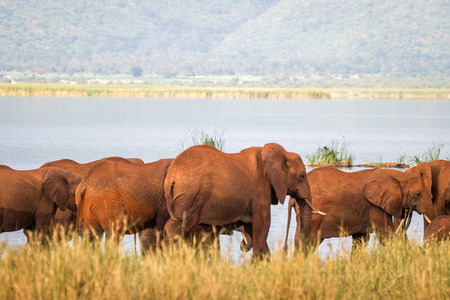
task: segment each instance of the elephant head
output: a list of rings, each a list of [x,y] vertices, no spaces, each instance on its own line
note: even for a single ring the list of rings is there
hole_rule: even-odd
[[[307,178],[306,169],[300,156],[296,153],[286,152],[279,144],[266,144],[262,150],[262,159],[265,164],[266,173],[270,183],[272,186],[276,197],[273,197],[272,204],[284,203],[286,195],[290,195],[295,201],[299,208],[296,212],[297,220],[296,236],[295,241],[296,248],[299,246],[301,241],[305,250],[310,237],[311,221],[311,216],[313,212],[318,212],[311,204],[312,197],[310,187]]]
[[[431,172],[428,166],[425,164],[403,172],[394,170],[384,170],[375,169],[367,178],[364,187],[364,193],[369,202],[381,208],[388,213],[396,218],[400,218],[404,219],[408,210],[414,210],[428,218],[434,218],[434,212],[432,204],[431,183]]]
[[[280,145],[273,143],[271,144],[266,144],[262,149],[261,154],[261,158],[264,163],[266,174],[275,194],[272,201],[274,205],[278,203],[284,204],[287,193],[298,200],[303,199],[311,199],[311,194],[309,184],[306,177],[306,169],[300,156],[295,153],[289,153]]]
[[[55,203],[60,210],[64,211],[68,208],[73,211],[76,211],[75,196],[75,192],[78,185],[81,182],[82,176],[76,174],[59,168],[53,167],[49,167],[46,171],[43,180],[43,185],[45,194],[47,198]]]
[[[428,163],[431,169],[432,173],[432,184],[433,202],[435,213],[435,217],[442,215],[450,215],[450,161],[444,160],[436,160]]]

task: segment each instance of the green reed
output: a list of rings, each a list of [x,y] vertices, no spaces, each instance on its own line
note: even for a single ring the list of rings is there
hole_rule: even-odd
[[[312,166],[325,165],[329,164],[334,165],[339,165],[344,164],[348,167],[351,167],[353,164],[354,157],[350,150],[352,143],[351,141],[346,141],[344,137],[342,142],[335,139],[332,140],[331,143],[325,146],[319,146],[314,152],[306,154],[308,165]]]
[[[209,145],[214,147],[221,151],[224,151],[225,141],[225,130],[217,131],[210,133],[196,129],[192,130],[188,130],[191,137],[192,145]],[[185,142],[186,144],[186,138],[180,141],[180,152],[186,149]]]
[[[444,147],[445,147],[445,141],[433,140],[431,146],[430,146],[423,152],[416,155],[413,159],[414,163],[418,164],[421,162],[429,162],[435,160],[439,160],[440,158],[441,152]]]

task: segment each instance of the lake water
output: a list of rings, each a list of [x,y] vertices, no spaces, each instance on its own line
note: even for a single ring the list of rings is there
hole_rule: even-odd
[[[69,158],[82,163],[110,156],[138,157],[147,162],[174,157],[184,148],[192,144],[190,131],[197,130],[212,133],[221,133],[225,140],[224,152],[238,152],[247,147],[262,146],[266,143],[275,142],[281,144],[286,150],[299,153],[306,164],[306,154],[314,151],[319,146],[329,145],[332,139],[351,141],[351,151],[354,155],[356,164],[378,161],[395,161],[404,154],[408,159],[425,151],[436,141],[446,142],[440,158],[450,157],[450,101],[426,100],[301,100],[193,99],[80,98],[0,97],[0,163],[16,169],[34,169],[46,162],[64,158]],[[278,248],[278,242],[284,238],[286,228],[287,206],[272,206],[272,224],[269,236],[269,243],[272,250]],[[327,239],[317,250],[322,257],[351,246],[351,238],[337,239]],[[8,239],[10,245],[20,245],[26,242],[22,231],[0,234],[0,240]],[[422,217],[415,214],[408,234],[422,236]],[[221,237],[222,244],[231,243],[232,250],[238,257],[240,236]],[[132,249],[133,236],[126,236],[123,248]],[[290,238],[292,242],[296,225],[294,220],[291,224]]]

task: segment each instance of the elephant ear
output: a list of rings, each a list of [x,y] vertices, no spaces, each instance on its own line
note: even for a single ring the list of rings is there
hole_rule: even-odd
[[[421,162],[416,166],[410,169],[405,171],[405,173],[412,171],[419,173],[424,183],[426,188],[430,195],[431,195],[432,191],[432,172],[429,163],[423,162]]]
[[[60,210],[64,211],[68,208],[68,204],[69,192],[68,184],[64,175],[67,171],[62,170],[58,168],[54,168],[52,167],[46,172],[43,181],[44,191],[47,198],[52,201],[57,205]]]
[[[446,205],[450,204],[450,182],[449,182],[446,187],[441,196],[441,203],[442,207],[446,206]]]
[[[401,190],[400,183],[395,179],[382,173],[375,170],[367,179],[365,183],[364,189],[364,193],[369,202],[381,208],[389,214],[397,218],[402,218],[402,203],[403,195]]]
[[[274,190],[276,195],[276,199],[283,205],[287,194],[287,185],[288,175],[286,163],[287,159],[287,153],[285,149],[279,145],[274,143],[264,145],[261,152],[261,158],[264,163],[265,167],[266,174],[270,183]],[[272,205],[277,203],[273,201],[272,201]]]

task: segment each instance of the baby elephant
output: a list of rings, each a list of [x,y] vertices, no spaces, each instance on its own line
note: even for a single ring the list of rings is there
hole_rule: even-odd
[[[429,224],[428,225],[424,232],[424,240],[435,240],[438,242],[445,240],[450,240],[450,215],[443,215],[436,218]]]

